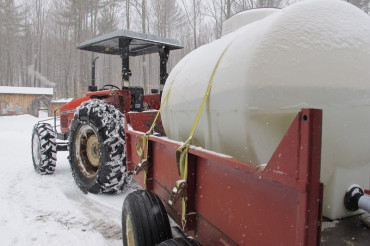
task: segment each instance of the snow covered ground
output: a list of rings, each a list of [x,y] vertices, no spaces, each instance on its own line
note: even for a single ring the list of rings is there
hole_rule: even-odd
[[[59,152],[55,174],[48,176],[40,176],[34,172],[31,156],[31,135],[33,126],[39,119],[29,115],[21,116],[0,116],[0,229],[0,245],[25,245],[29,246],[36,245],[82,245],[122,245],[121,237],[121,207],[125,196],[135,188],[132,188],[120,195],[103,195],[83,194],[75,184],[71,174],[67,158],[68,152]]]

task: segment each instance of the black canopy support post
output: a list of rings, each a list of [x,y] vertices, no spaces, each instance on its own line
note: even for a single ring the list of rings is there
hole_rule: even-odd
[[[164,91],[163,90],[164,85],[168,76],[167,69],[167,65],[169,54],[169,49],[167,46],[163,46],[159,48],[160,64],[160,92]]]
[[[97,91],[97,87],[95,81],[95,65],[96,61],[99,57],[100,56],[96,56],[93,60],[92,63],[91,78],[91,86],[89,86],[88,90],[94,92],[92,91]]]
[[[127,88],[130,86],[129,82],[129,78],[132,74],[130,69],[129,66],[129,60],[130,52],[129,48],[131,41],[131,39],[127,39],[119,38],[119,48],[120,54],[122,61],[122,77],[123,87]]]

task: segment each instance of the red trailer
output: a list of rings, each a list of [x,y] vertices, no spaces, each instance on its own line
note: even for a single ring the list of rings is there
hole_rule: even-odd
[[[130,171],[135,171],[134,179],[147,191],[130,194],[124,203],[122,221],[124,245],[150,245],[169,239],[158,245],[200,245],[237,245],[319,245],[321,228],[321,207],[323,186],[320,181],[321,133],[322,111],[314,109],[303,109],[298,114],[266,166],[253,163],[243,163],[232,158],[200,148],[190,147],[188,154],[188,178],[185,186],[179,173],[176,158],[176,151],[182,144],[165,137],[160,120],[156,122],[155,135],[149,135],[147,145],[142,143],[143,136],[148,132],[157,112],[131,112],[126,114],[125,134],[127,150],[127,166]],[[166,211],[175,222],[180,225],[186,234],[194,239],[170,239],[169,225],[164,217],[163,223],[152,223],[151,215],[154,219]],[[153,192],[161,199],[158,206],[147,197],[153,196]],[[184,200],[171,205],[171,193]],[[148,151],[148,158],[143,160],[141,151]],[[158,234],[163,236],[157,240],[150,237]],[[173,190],[175,182],[180,185]],[[151,206],[163,209],[150,209]],[[182,220],[182,214],[185,210],[185,216]],[[139,204],[147,204],[139,208]]]

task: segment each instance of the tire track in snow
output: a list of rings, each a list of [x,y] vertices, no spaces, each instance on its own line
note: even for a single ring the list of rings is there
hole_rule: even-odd
[[[84,215],[89,218],[89,222],[88,226],[95,230],[101,234],[102,234],[104,238],[111,239],[122,240],[121,226],[120,223],[116,223],[118,218],[120,222],[121,215],[120,211],[116,211],[111,208],[104,205],[100,203],[95,203],[89,199],[86,195],[81,192],[80,194],[73,192],[69,192],[65,191],[64,193],[67,198],[79,204],[80,204],[80,208]]]

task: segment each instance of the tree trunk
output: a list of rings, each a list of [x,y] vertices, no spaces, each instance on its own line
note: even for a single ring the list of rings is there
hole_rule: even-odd
[[[126,0],[126,26],[127,30],[130,30],[130,3],[131,5],[130,0]]]
[[[147,90],[147,68],[146,59],[146,55],[143,55],[142,58],[142,69],[143,79],[142,83],[144,88],[144,92],[148,91]],[[142,25],[142,32],[145,33],[146,33],[146,0],[142,0],[142,13],[141,17]]]

